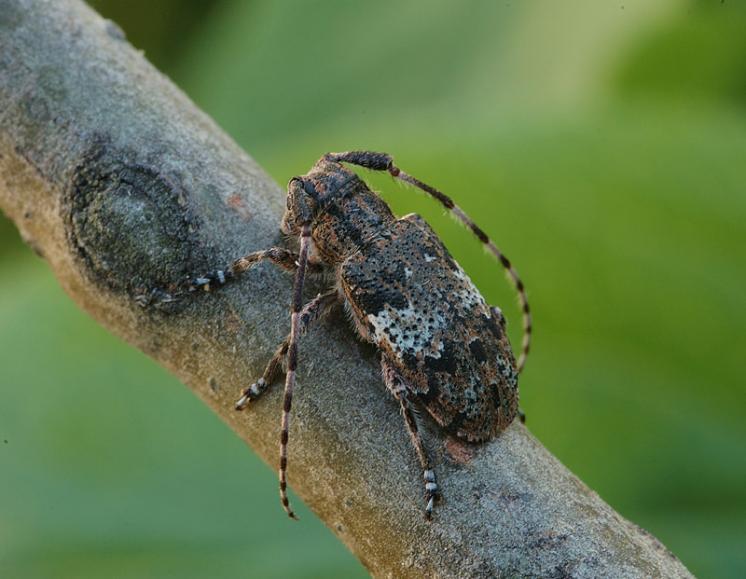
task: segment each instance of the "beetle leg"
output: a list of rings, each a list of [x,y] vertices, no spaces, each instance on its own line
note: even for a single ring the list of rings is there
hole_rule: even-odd
[[[199,289],[210,291],[222,286],[236,278],[262,261],[267,260],[279,266],[288,271],[294,271],[297,267],[298,254],[283,248],[274,247],[269,249],[251,253],[234,261],[224,268],[212,271],[189,279],[186,284],[188,291],[195,291]]]
[[[262,376],[254,383],[242,390],[241,395],[235,406],[236,410],[243,410],[253,401],[257,399],[277,378],[282,371],[282,367],[287,355],[290,341],[290,334],[278,347],[266,367]],[[318,296],[306,304],[300,313],[300,336],[304,335],[312,326],[316,322],[332,309],[338,302],[337,292],[334,290]]]
[[[416,408],[410,397],[410,391],[399,374],[384,355],[381,360],[385,384],[387,388],[400,403],[403,416],[414,448],[422,468],[425,490],[425,499],[426,503],[425,514],[426,519],[430,520],[435,502],[440,495],[431,459],[420,434],[418,423],[418,416]]]

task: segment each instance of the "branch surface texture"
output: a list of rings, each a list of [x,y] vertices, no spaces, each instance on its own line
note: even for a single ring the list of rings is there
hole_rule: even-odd
[[[282,387],[277,385],[243,415],[232,408],[240,388],[256,378],[289,327],[290,276],[265,264],[215,295],[198,294],[160,307],[140,308],[138,301],[181,280],[222,265],[243,254],[277,244],[285,193],[228,137],[127,43],[121,30],[77,0],[0,0],[0,208],[15,222],[27,242],[46,260],[69,295],[100,323],[171,370],[267,462],[276,465]],[[373,349],[358,342],[341,315],[332,317],[301,342],[301,361],[291,427],[290,485],[377,577],[691,577],[682,564],[654,537],[621,517],[555,459],[522,425],[516,423],[490,444],[470,448],[446,439],[426,420],[425,435],[434,453],[444,497],[431,524],[423,519],[421,474],[396,403],[385,391]]]

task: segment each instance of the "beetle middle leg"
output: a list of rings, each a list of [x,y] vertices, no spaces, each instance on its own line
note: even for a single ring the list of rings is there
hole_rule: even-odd
[[[402,378],[384,355],[381,361],[384,380],[387,388],[400,403],[403,416],[414,448],[422,468],[425,490],[425,518],[431,519],[435,501],[440,496],[431,458],[424,444],[419,431],[417,410],[410,397],[409,391]]]
[[[282,372],[284,362],[287,356],[290,342],[289,334],[277,348],[273,356],[268,363],[261,377],[255,382],[242,390],[240,399],[235,404],[236,410],[243,410],[253,401],[257,399],[277,378]],[[334,290],[319,295],[304,306],[300,313],[299,332],[302,337],[311,327],[311,326],[325,315],[338,303],[338,293]]]

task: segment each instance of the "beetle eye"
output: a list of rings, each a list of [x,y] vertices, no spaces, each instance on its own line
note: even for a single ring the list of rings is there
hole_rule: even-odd
[[[302,180],[304,191],[309,195],[314,198],[316,198],[317,194],[317,192],[314,185],[312,181],[308,180]]]

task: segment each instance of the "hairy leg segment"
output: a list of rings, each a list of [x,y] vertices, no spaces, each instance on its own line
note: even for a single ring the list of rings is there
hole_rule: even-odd
[[[242,410],[264,393],[269,386],[274,383],[283,370],[283,365],[286,359],[290,342],[289,334],[277,348],[273,356],[268,363],[261,377],[255,382],[242,390],[241,395],[235,406],[236,410]],[[300,314],[300,324],[299,331],[301,336],[305,335],[309,329],[339,303],[337,291],[333,290],[324,294],[320,294],[304,306]]]
[[[422,468],[425,490],[425,518],[431,519],[435,501],[440,496],[431,459],[422,439],[419,431],[417,410],[410,397],[410,392],[403,380],[384,355],[381,361],[385,385],[394,397],[400,402],[402,414],[414,448]]]
[[[263,261],[268,261],[290,272],[295,272],[298,266],[299,254],[284,248],[274,247],[268,249],[251,253],[236,260],[224,268],[212,271],[187,280],[187,290],[192,292],[197,290],[210,291],[219,288],[236,279],[242,274],[246,272]],[[316,273],[320,271],[320,267],[313,264],[309,264],[310,273]]]

